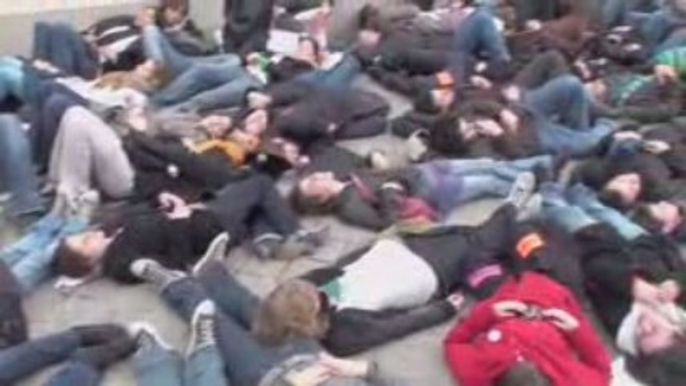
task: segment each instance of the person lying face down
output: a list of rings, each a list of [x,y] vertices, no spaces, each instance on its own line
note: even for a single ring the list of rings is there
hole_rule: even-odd
[[[337,178],[332,172],[316,172],[301,179],[292,194],[292,201],[299,212],[317,214],[334,212],[345,222],[375,230],[383,230],[399,221],[412,219],[437,220],[447,215],[460,204],[482,197],[505,197],[516,192],[531,192],[536,178],[530,172],[552,170],[552,159],[546,156],[508,162],[497,162],[489,159],[471,160],[437,161],[379,174],[369,173],[362,170]]]
[[[150,257],[173,269],[185,270],[197,261],[207,249],[214,237],[223,231],[230,232],[233,243],[238,243],[248,234],[254,237],[255,246],[260,255],[266,258],[295,258],[319,245],[320,235],[302,230],[297,219],[277,192],[270,177],[257,175],[228,185],[211,201],[203,204],[188,204],[179,197],[166,193],[159,196],[160,209],[152,210],[146,208],[128,213],[102,228],[85,232],[68,237],[61,244],[56,253],[58,272],[69,277],[81,278],[102,274],[115,280],[127,283],[137,282],[129,270],[130,263],[141,256]]]

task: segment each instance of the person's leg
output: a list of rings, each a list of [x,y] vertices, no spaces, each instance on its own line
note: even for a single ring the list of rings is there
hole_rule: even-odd
[[[237,107],[241,105],[248,90],[263,87],[262,83],[257,80],[242,69],[238,69],[238,76],[214,88],[194,96],[188,100],[175,105],[171,108],[181,111],[198,112],[202,112],[220,109]]]
[[[571,204],[578,206],[582,209],[590,216],[613,227],[621,236],[630,241],[647,234],[643,228],[633,222],[620,212],[601,203],[597,198],[595,193],[584,185],[578,184],[568,190],[567,196]]]
[[[62,184],[75,193],[80,193],[90,190],[92,180],[96,182],[99,189],[110,197],[119,198],[129,195],[133,191],[134,171],[123,148],[121,140],[112,129],[96,116],[89,111],[81,107],[72,107],[64,115],[51,161],[50,172],[53,181]]]
[[[219,350],[216,344],[216,337],[214,331],[214,319],[216,319],[216,311],[213,303],[208,301],[202,304],[195,312],[194,318],[191,324],[192,333],[187,352],[186,362],[182,376],[184,380],[184,385],[203,386],[228,386],[224,372],[224,363]]]
[[[178,353],[170,349],[162,347],[160,344],[150,337],[143,335],[139,349],[132,359],[133,371],[137,386],[191,386],[191,384],[183,384],[182,379],[183,359]]]
[[[35,249],[33,252],[26,255],[19,261],[15,264],[11,266],[11,271],[26,293],[29,293],[50,277],[54,254],[57,248],[59,241],[65,237],[85,231],[88,226],[87,222],[79,219],[73,219],[67,221],[55,238],[51,243],[40,249]]]
[[[12,115],[0,115],[0,178],[7,184],[12,195],[10,215],[19,215],[43,210],[43,203],[39,193],[38,178],[32,164],[32,159],[30,145],[28,138],[16,116]]]
[[[471,15],[461,22],[456,31],[454,45],[456,52],[465,53],[477,57],[484,53],[492,65],[502,65],[510,61],[511,57],[502,33],[498,29],[493,14],[487,10],[483,9],[478,9]]]
[[[204,91],[219,87],[234,80],[244,74],[239,64],[238,66],[219,64],[193,64],[190,68],[175,79],[156,94],[152,99],[155,104],[163,106],[169,106],[181,103],[195,96]]]
[[[21,379],[49,366],[56,364],[65,360],[80,346],[81,340],[78,334],[72,331],[50,336],[37,339],[0,351],[0,384],[7,385],[13,384]]]
[[[348,123],[337,132],[337,138],[346,140],[366,138],[383,134],[388,126],[388,121],[386,115],[375,115],[358,119],[357,119],[352,122]]]
[[[52,242],[59,231],[64,224],[64,220],[52,214],[48,214],[28,229],[23,237],[8,247],[0,251],[0,258],[10,267],[18,263],[25,256],[29,255],[35,251],[42,250]]]
[[[548,154],[559,154],[564,151],[571,156],[584,156],[594,151],[602,142],[606,138],[613,133],[610,126],[600,123],[589,130],[581,131],[572,129],[555,123],[543,118],[538,118],[537,127],[542,152]]]
[[[50,26],[51,50],[52,54],[48,61],[60,69],[69,74],[90,78],[94,74],[80,74],[81,69],[79,61],[84,58],[86,47],[82,37],[69,24],[57,23]]]
[[[277,191],[273,181],[269,177],[262,175],[255,175],[244,180],[233,183],[228,186],[218,194],[216,199],[208,204],[208,208],[214,213],[224,228],[233,238],[242,233],[251,214],[259,211],[265,215],[267,220],[280,235],[291,235],[299,230],[299,223],[296,215]]]
[[[12,96],[24,102],[25,95],[24,94],[24,73],[22,69],[22,63],[10,59],[14,58],[3,58],[0,62],[0,101],[5,100],[8,96]]]
[[[543,201],[541,217],[559,226],[568,232],[573,233],[584,228],[598,223],[598,221],[589,215],[583,210],[576,206],[570,205],[565,196],[565,187],[558,183],[547,182],[542,185],[539,190]]]
[[[591,99],[582,82],[577,77],[570,75],[563,75],[552,80],[537,89],[527,92],[524,96],[524,102],[526,106],[542,116],[557,122],[572,129],[579,130],[586,130],[590,129],[590,113]]]
[[[86,363],[75,361],[69,361],[63,368],[53,375],[50,378],[45,384],[45,386],[72,386],[76,385],[83,386],[96,386],[100,385],[103,377],[102,371]]]
[[[147,58],[152,60],[164,66],[174,78],[177,77],[189,69],[190,69],[194,62],[192,58],[186,56],[181,54],[169,43],[161,30],[156,26],[147,26],[143,28],[143,38],[144,50]]]
[[[206,268],[198,275],[198,279],[205,290],[207,295],[218,307],[222,312],[233,319],[246,329],[250,330],[254,315],[259,303],[259,299],[236,279],[233,275],[229,274],[224,266],[218,263],[214,263]]]
[[[359,61],[354,55],[347,53],[341,61],[332,68],[327,70],[317,70],[310,73],[299,76],[296,80],[307,82],[316,86],[329,88],[333,90],[348,90],[356,77],[360,74],[362,67]]]

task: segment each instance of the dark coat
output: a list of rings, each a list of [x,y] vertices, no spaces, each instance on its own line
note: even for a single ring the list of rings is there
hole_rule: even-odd
[[[224,47],[227,52],[236,52],[242,54],[246,54],[251,52],[264,51],[268,38],[268,32],[271,25],[274,0],[225,0],[224,14],[226,20],[223,32],[224,42]]]

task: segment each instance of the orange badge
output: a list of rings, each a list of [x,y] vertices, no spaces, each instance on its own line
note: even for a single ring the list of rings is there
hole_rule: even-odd
[[[522,238],[517,244],[516,247],[517,252],[522,259],[528,259],[535,250],[545,245],[545,243],[541,236],[537,233],[532,233]]]

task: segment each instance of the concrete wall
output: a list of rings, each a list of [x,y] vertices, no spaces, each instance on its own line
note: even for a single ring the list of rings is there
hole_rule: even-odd
[[[20,54],[25,55],[30,53],[32,41],[32,27],[35,21],[58,21],[67,22],[83,28],[103,17],[125,13],[134,13],[144,5],[156,4],[157,0],[0,0],[0,54]],[[194,18],[202,28],[208,30],[218,28],[222,23],[222,0],[191,0],[191,11]]]

